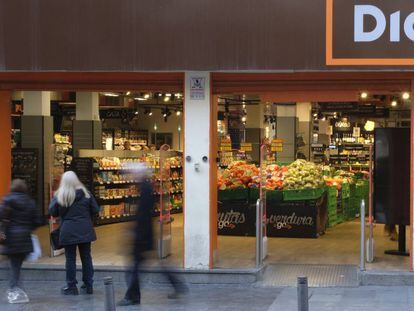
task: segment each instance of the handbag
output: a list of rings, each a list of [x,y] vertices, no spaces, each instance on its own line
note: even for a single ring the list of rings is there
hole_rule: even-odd
[[[50,233],[50,239],[53,249],[56,250],[62,249],[63,247],[60,243],[60,227],[62,223],[63,218],[66,214],[69,208],[66,208],[65,212],[60,216],[61,220],[61,222],[58,228],[54,230]]]
[[[27,256],[27,260],[31,262],[34,262],[41,258],[42,254],[42,252],[39,240],[37,236],[37,235],[32,234],[31,237],[33,247],[33,251]]]

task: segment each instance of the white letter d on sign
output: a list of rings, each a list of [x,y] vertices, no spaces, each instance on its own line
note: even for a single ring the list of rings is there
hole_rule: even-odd
[[[354,42],[371,42],[376,40],[381,37],[384,32],[386,28],[386,18],[382,11],[378,8],[374,6],[370,5],[355,5],[354,14]],[[364,30],[364,19],[365,15],[370,15],[375,18],[376,22],[376,26],[372,31],[366,32]]]

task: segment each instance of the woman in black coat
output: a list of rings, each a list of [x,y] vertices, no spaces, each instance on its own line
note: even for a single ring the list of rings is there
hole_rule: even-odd
[[[67,295],[78,295],[76,275],[76,248],[79,249],[82,265],[83,284],[81,288],[83,293],[93,294],[93,276],[94,272],[91,254],[91,242],[96,241],[96,234],[93,225],[93,219],[100,209],[95,199],[86,189],[73,171],[63,173],[59,188],[49,207],[50,215],[61,219],[60,232],[60,239],[59,243],[64,247],[66,259],[66,276],[67,286],[62,288],[62,294]]]
[[[22,264],[27,255],[33,251],[31,235],[34,229],[42,224],[42,220],[36,207],[35,203],[28,194],[28,189],[26,184],[23,180],[15,179],[11,185],[11,192],[4,197],[0,209],[0,219],[5,232],[6,239],[2,250],[2,254],[8,256],[11,265],[10,288],[12,291],[17,289],[19,286],[20,273]]]

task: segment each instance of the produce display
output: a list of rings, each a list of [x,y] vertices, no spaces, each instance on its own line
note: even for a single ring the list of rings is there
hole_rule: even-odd
[[[259,169],[253,164],[248,164],[243,161],[237,161],[230,164],[228,168],[223,171],[222,174],[219,174],[218,181],[218,188],[221,190],[242,188],[253,187],[259,187],[260,179],[259,173]]]
[[[283,189],[286,190],[309,189],[322,187],[323,183],[323,178],[321,166],[315,164],[304,160],[298,159],[289,165],[283,181]]]
[[[326,185],[329,186],[336,186],[338,190],[341,189],[343,183],[354,183],[355,179],[355,174],[351,172],[342,170],[338,170],[333,172],[332,177],[330,176],[324,176],[324,180]]]
[[[264,186],[266,190],[282,190],[283,188],[283,182],[285,175],[288,170],[288,166],[281,166],[274,164],[270,165],[266,165],[266,182]]]

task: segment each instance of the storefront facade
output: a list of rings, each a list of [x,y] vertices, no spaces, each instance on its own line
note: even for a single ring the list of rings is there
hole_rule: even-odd
[[[203,3],[180,1],[170,4],[158,1],[120,3],[112,0],[90,2],[86,5],[56,4],[52,1],[31,2],[27,7],[21,0],[0,4],[2,37],[0,43],[0,87],[2,138],[5,142],[10,139],[10,119],[9,104],[12,91],[72,90],[99,91],[127,91],[132,89],[184,91],[184,156],[185,160],[184,257],[184,268],[207,269],[214,267],[214,254],[217,247],[217,127],[217,112],[216,95],[230,93],[260,93],[265,95],[268,101],[296,102],[303,101],[344,101],[356,99],[362,91],[377,92],[413,92],[414,75],[409,66],[413,64],[411,12],[414,8],[409,2],[321,0],[311,2],[280,0],[269,1],[258,6],[246,1],[210,1]],[[2,163],[0,184],[2,193],[6,193],[10,179],[10,147],[5,145],[0,148],[0,159]],[[364,14],[376,16],[377,26],[362,22],[362,26],[352,22]],[[401,10],[401,20],[389,19],[390,14]],[[411,164],[411,185],[414,175],[413,163]],[[413,204],[413,192],[411,187],[411,212]],[[411,151],[414,145],[411,139]],[[412,233],[410,239],[413,247]]]

